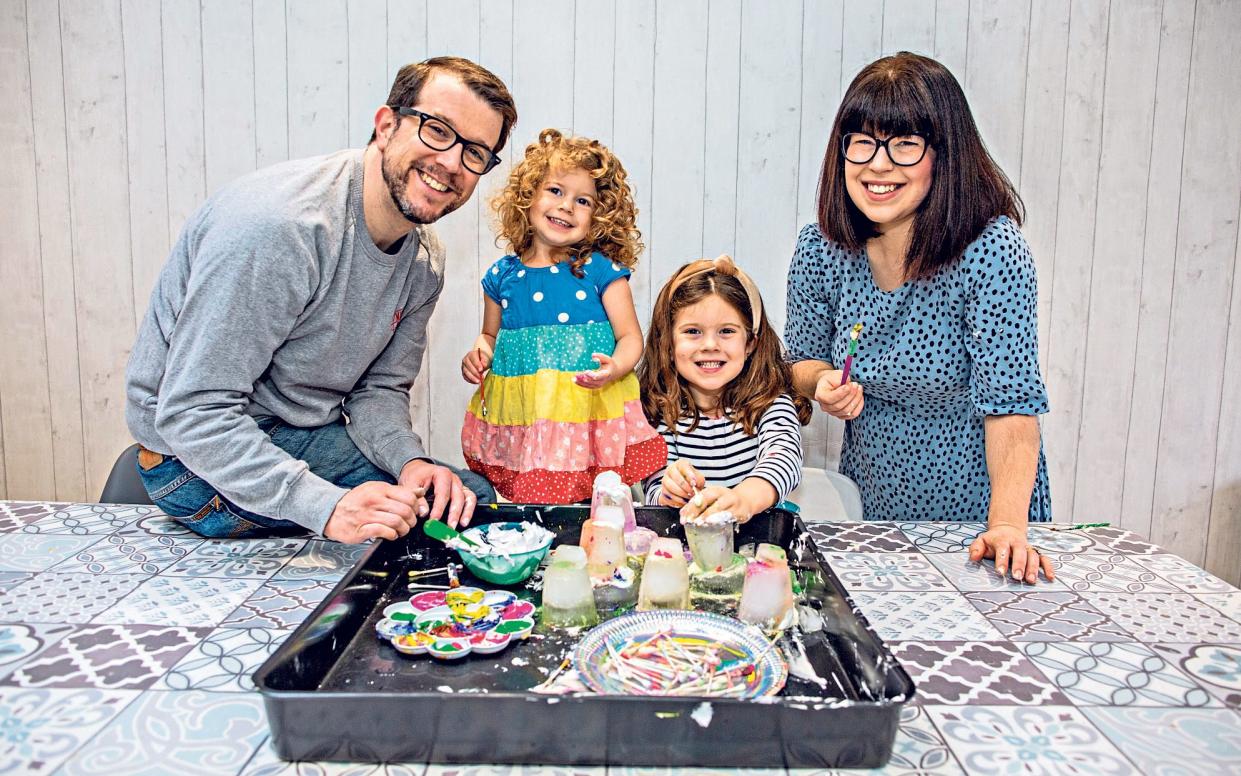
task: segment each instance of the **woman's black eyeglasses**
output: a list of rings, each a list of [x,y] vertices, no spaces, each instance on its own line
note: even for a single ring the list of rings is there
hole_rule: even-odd
[[[916,134],[895,136],[881,140],[864,133],[848,133],[842,137],[842,152],[846,160],[855,164],[867,164],[875,157],[881,148],[885,150],[891,162],[898,166],[912,166],[917,164],[924,158],[928,145],[926,138]]]

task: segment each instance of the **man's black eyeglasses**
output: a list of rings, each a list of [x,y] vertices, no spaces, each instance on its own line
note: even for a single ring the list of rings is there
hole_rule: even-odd
[[[453,127],[440,118],[409,107],[392,106],[400,115],[419,118],[418,136],[425,145],[437,151],[445,151],[457,144],[462,145],[462,163],[467,170],[481,176],[493,169],[501,160],[491,149],[481,144],[462,138]]]

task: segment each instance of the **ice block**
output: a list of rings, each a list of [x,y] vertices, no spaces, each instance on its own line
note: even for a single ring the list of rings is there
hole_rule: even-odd
[[[756,625],[766,630],[778,628],[794,605],[787,555],[782,548],[771,544],[760,544],[756,552],[755,559],[749,563],[746,573],[738,615],[739,619]]]
[[[730,512],[722,511],[704,517],[682,518],[682,522],[691,554],[697,567],[704,572],[720,572],[732,564],[734,551],[734,537],[736,522]]]
[[[586,550],[588,570],[592,579],[598,580],[611,578],[619,566],[624,567],[626,558],[626,551],[623,533],[623,520],[612,521],[604,517],[587,520],[583,525],[581,546]]]
[[[585,550],[578,545],[563,544],[553,550],[549,566],[544,575],[542,603],[542,623],[549,627],[588,627],[597,624],[598,616],[594,602],[594,595],[588,570]]]
[[[687,609],[689,605],[688,571],[683,548],[680,541],[674,538],[656,538],[652,544],[643,567],[637,609],[642,611],[661,609]]]
[[[631,491],[615,471],[605,471],[596,476],[593,486],[591,509],[591,517],[595,519],[602,518],[613,521],[618,515],[622,522],[623,531],[627,534],[637,527]]]

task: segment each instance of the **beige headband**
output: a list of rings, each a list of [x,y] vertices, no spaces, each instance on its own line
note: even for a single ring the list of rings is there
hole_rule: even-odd
[[[752,311],[752,329],[754,336],[758,335],[762,318],[762,302],[758,289],[749,276],[735,264],[731,257],[725,254],[712,259],[702,259],[686,265],[669,283],[668,295],[670,300],[678,288],[690,279],[698,275],[713,271],[721,275],[734,277],[739,281],[747,295]]]

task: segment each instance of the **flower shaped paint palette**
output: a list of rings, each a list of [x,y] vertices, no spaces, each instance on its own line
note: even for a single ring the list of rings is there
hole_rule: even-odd
[[[462,587],[447,591],[427,591],[414,596],[407,602],[394,603],[384,609],[384,617],[376,623],[377,635],[403,654],[414,655],[428,654],[442,660],[459,659],[471,653],[492,654],[505,649],[513,640],[527,638],[534,626],[534,605],[507,591]]]

